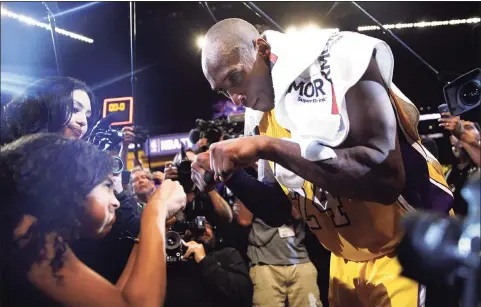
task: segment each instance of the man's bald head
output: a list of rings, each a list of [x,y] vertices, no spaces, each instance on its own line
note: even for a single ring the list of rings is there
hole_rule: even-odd
[[[215,24],[206,34],[204,47],[202,51],[202,66],[204,74],[213,89],[229,97],[235,105],[241,105],[266,112],[274,108],[274,93],[269,61],[271,53],[270,46],[260,35],[257,29],[249,23],[240,19],[226,19]]]
[[[241,62],[255,61],[256,50],[255,41],[260,35],[256,28],[251,24],[241,19],[232,18],[223,20],[217,23],[209,29],[205,36],[204,48],[202,50],[202,66],[204,74],[208,80],[212,83],[212,79],[223,69],[231,65]]]

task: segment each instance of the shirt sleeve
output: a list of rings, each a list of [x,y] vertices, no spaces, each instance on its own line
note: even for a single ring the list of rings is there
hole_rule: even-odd
[[[265,177],[262,182],[248,175],[245,171],[242,170],[235,173],[226,183],[227,187],[237,196],[250,211],[270,226],[274,227],[278,227],[282,225],[290,218],[291,214],[292,206],[290,201],[281,187],[275,180],[273,181]]]

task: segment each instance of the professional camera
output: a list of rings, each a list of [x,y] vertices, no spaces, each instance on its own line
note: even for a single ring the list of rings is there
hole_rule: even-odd
[[[230,121],[225,117],[220,117],[214,120],[210,120],[196,119],[196,128],[192,129],[189,134],[189,138],[192,144],[198,143],[199,139],[206,138],[208,143],[208,145],[204,148],[200,149],[201,152],[207,150],[209,145],[219,141],[224,140],[236,138],[243,134],[243,123],[240,121]]]
[[[173,166],[177,167],[178,175],[178,180],[181,185],[186,193],[191,192],[194,188],[194,184],[191,178],[191,167],[192,161],[188,159],[184,145],[182,145],[179,153],[174,157],[173,162]]]
[[[437,214],[414,212],[406,215],[402,220],[406,233],[397,250],[399,260],[403,268],[403,274],[425,285],[436,284],[440,283],[452,288],[461,283],[463,291],[462,299],[464,307],[472,307],[477,306],[480,269],[480,171],[478,170],[471,175],[461,193],[468,204],[468,214],[464,221],[449,217],[444,217]]]
[[[119,155],[121,148],[121,144],[124,139],[123,134],[119,131],[111,128],[112,123],[118,120],[118,113],[112,113],[98,121],[87,138],[87,141],[97,146],[101,151],[108,151],[114,155],[115,164],[113,172],[115,174],[119,174],[123,171],[125,163],[120,157]],[[139,144],[144,143],[149,136],[147,130],[140,127],[134,127],[135,138],[134,139],[134,143]]]
[[[443,89],[446,102],[452,115],[456,116],[479,107],[481,103],[481,69],[477,68],[461,76],[455,80],[447,84]],[[479,113],[475,116],[478,117]]]
[[[185,253],[184,247],[181,241],[185,239],[188,240],[186,237],[186,231],[189,230],[194,237],[199,234],[205,230],[205,223],[206,219],[205,216],[197,216],[191,221],[176,221],[169,229],[166,234],[166,245],[167,263],[176,263],[186,261],[188,260],[183,258],[183,256]]]

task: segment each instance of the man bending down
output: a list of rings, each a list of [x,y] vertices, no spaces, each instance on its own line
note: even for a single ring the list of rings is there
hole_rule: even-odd
[[[332,252],[329,290],[330,306],[417,306],[423,304],[421,287],[413,281],[401,276],[401,269],[394,252],[403,233],[399,222],[402,215],[417,208],[432,209],[447,213],[452,205],[452,195],[446,185],[439,163],[421,144],[416,128],[419,114],[415,106],[392,83],[393,57],[388,45],[379,40],[353,32],[342,32],[334,34],[311,33],[309,41],[297,34],[288,35],[268,30],[261,36],[251,24],[239,19],[226,19],[213,26],[206,34],[206,43],[202,53],[202,65],[203,71],[212,88],[227,95],[235,104],[247,106],[246,132],[257,131],[259,135],[216,143],[210,147],[210,152],[199,155],[193,166],[193,178],[199,187],[210,189],[203,179],[204,171],[214,172],[216,180],[223,181],[248,208],[268,223],[280,227],[289,213],[286,194],[323,245]],[[246,176],[241,169],[260,159],[269,160],[263,178],[277,178],[260,182]]]

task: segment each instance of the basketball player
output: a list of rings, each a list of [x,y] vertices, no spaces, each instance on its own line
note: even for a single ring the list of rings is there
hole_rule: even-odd
[[[260,113],[260,121],[254,123],[260,135],[225,141],[211,145],[210,152],[199,155],[193,166],[193,179],[200,188],[211,188],[202,178],[205,171],[215,172],[215,180],[223,181],[249,209],[260,210],[266,218],[278,214],[275,205],[285,204],[279,196],[279,185],[273,186],[265,177],[274,177],[320,241],[331,253],[329,301],[331,306],[419,306],[423,304],[423,288],[415,282],[401,276],[401,269],[394,252],[403,233],[398,221],[405,212],[416,208],[433,209],[447,213],[452,205],[452,196],[446,185],[439,163],[421,144],[416,127],[419,114],[414,105],[391,83],[393,62],[389,47],[383,42],[357,33],[343,32],[331,36],[313,35],[307,39],[268,30],[261,37],[255,27],[241,19],[226,19],[215,24],[205,35],[206,43],[202,53],[203,73],[213,89],[229,96],[236,105],[243,104],[250,113]],[[268,161],[264,168],[264,180],[253,183],[242,173],[242,168],[260,159]],[[246,126],[252,125],[251,121],[247,115]]]

